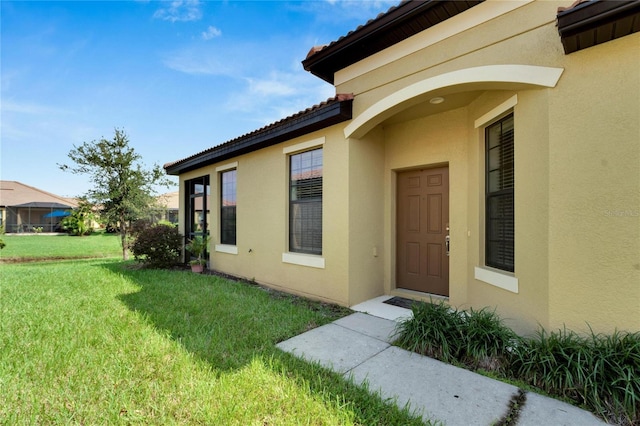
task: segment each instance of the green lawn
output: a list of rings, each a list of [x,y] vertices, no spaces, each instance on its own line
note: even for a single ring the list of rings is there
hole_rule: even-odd
[[[1,236],[7,246],[0,251],[0,260],[11,261],[18,259],[44,260],[49,259],[75,259],[105,257],[122,257],[122,252],[119,235],[102,233],[96,233],[89,236],[82,237],[63,235],[29,234],[18,235],[6,234]]]
[[[218,425],[381,424],[390,425],[421,424],[420,420],[326,370],[295,358],[274,348],[276,343],[306,330],[329,322],[345,314],[344,310],[264,290],[260,287],[182,271],[161,271],[133,269],[131,264],[112,259],[78,261],[0,264],[1,323],[0,332],[0,424],[207,424]],[[9,246],[18,238],[46,241],[46,236],[8,238]]]

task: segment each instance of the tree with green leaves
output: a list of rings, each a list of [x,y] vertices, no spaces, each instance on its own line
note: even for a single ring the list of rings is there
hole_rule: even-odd
[[[93,211],[94,205],[83,198],[81,198],[78,203],[78,207],[73,210],[70,215],[64,218],[61,222],[62,228],[72,235],[79,236],[89,235],[94,230],[92,225],[95,218]]]
[[[81,146],[76,146],[68,153],[68,157],[73,161],[74,165],[59,164],[60,169],[76,174],[89,175],[93,187],[85,194],[85,198],[97,206],[102,220],[117,226],[121,239],[124,261],[129,259],[128,246],[129,229],[131,222],[146,215],[149,209],[155,202],[153,187],[158,185],[167,186],[171,184],[159,165],[155,165],[148,170],[141,162],[141,156],[135,152],[133,148],[129,146],[129,139],[125,132],[116,128],[113,139],[107,139],[103,138],[97,141],[85,142]]]

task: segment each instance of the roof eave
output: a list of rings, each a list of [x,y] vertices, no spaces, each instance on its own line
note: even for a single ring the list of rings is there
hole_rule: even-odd
[[[574,7],[561,11],[557,15],[557,25],[565,53],[568,54],[622,37],[640,31],[640,0],[629,0],[625,1],[589,1],[578,4]]]
[[[178,175],[209,165],[258,150],[343,122],[352,118],[352,111],[353,97],[348,97],[347,99],[339,100],[297,115],[268,127],[263,130],[248,134],[226,143],[222,144],[183,160],[168,164],[164,166],[166,173],[170,175]]]
[[[446,20],[480,3],[485,0],[451,1],[431,0],[413,1],[405,1],[338,40],[319,50],[311,51],[309,56],[302,62],[304,69],[333,85],[335,72],[397,43],[423,30]],[[392,30],[401,26],[408,32],[402,35],[389,38],[384,37]],[[431,9],[435,10],[427,21],[420,18]]]

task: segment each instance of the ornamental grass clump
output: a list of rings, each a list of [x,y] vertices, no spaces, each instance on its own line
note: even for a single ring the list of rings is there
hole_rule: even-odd
[[[462,340],[461,329],[462,318],[458,313],[442,303],[437,304],[425,303],[413,303],[412,308],[413,317],[400,323],[397,328],[397,333],[399,337],[396,342],[400,346],[408,350],[438,359],[445,362],[452,362],[458,359]]]
[[[511,368],[511,375],[551,394],[567,398],[579,405],[584,405],[596,414],[616,424],[627,425],[640,425],[640,332],[632,333],[617,331],[610,335],[596,334],[592,332],[590,336],[581,336],[572,331],[564,329],[549,333],[539,330],[534,338],[526,340],[514,353]]]
[[[510,329],[504,325],[500,317],[492,310],[485,308],[478,310],[462,311],[466,313],[463,332],[464,336],[464,348],[462,362],[473,369],[481,369],[496,372],[504,372],[508,367],[509,359],[513,350],[520,344],[520,338]]]
[[[412,308],[413,317],[398,324],[396,344],[406,349],[447,362],[464,366],[473,370],[484,370],[494,372],[506,379],[520,381],[554,396],[570,400],[612,423],[627,426],[640,425],[640,332],[631,333],[617,331],[609,335],[591,333],[583,336],[566,329],[550,333],[541,328],[532,338],[522,338],[505,326],[495,312],[487,309],[462,311],[446,306],[443,302],[435,304],[431,303],[415,303]]]
[[[490,371],[503,371],[506,365],[510,350],[517,342],[518,338],[515,333],[505,326],[495,312],[485,309],[464,311],[460,311],[441,303],[417,303],[412,306],[413,317],[399,324],[397,331],[398,339],[396,343],[406,349],[447,362],[462,364],[474,369],[480,368]]]

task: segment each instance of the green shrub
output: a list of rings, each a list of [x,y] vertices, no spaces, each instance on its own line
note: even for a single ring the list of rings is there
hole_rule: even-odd
[[[595,413],[617,424],[640,424],[640,332],[630,333],[617,331],[610,335],[594,334],[584,337],[566,329],[548,333],[540,329],[535,338],[526,340],[514,353],[511,368],[511,375],[551,394],[569,398],[577,404],[586,406]]]
[[[162,219],[164,220],[159,220],[157,223],[157,225],[163,225],[177,227],[178,225],[177,223],[173,223],[167,220]]]
[[[463,362],[474,369],[479,368],[489,371],[505,371],[508,365],[512,350],[520,344],[520,339],[512,330],[505,326],[495,311],[485,308],[475,311],[471,309],[467,312],[462,331],[464,344],[463,351]]]
[[[397,344],[408,349],[446,362],[461,363],[471,368],[480,368],[491,371],[502,371],[506,366],[511,347],[517,342],[517,335],[504,325],[496,313],[486,309],[479,310],[459,311],[441,302],[437,304],[431,303],[417,303],[412,306],[413,317],[399,324]]]
[[[159,225],[155,225],[144,229],[138,233],[136,239],[131,248],[135,259],[139,262],[143,263],[147,266],[154,268],[169,268],[179,263],[182,244],[182,237],[174,226]]]
[[[141,233],[146,230],[154,226],[154,222],[150,219],[139,219],[134,221],[131,225],[130,229],[130,233],[134,238]]]
[[[396,343],[406,349],[441,360],[447,362],[455,361],[459,358],[461,342],[462,317],[442,303],[437,304],[427,303],[415,303],[412,307],[413,317],[400,323],[397,329],[399,337]]]
[[[407,349],[451,363],[464,365],[472,369],[482,369],[499,373],[504,377],[521,381],[555,396],[569,399],[578,405],[586,406],[593,412],[613,423],[623,425],[640,425],[640,332],[633,333],[617,331],[610,335],[594,334],[583,336],[565,329],[549,333],[541,328],[533,338],[521,338],[503,324],[495,312],[486,309],[459,311],[444,304],[417,303],[412,306],[413,317],[398,324],[396,344]]]
[[[93,231],[92,223],[96,216],[93,212],[93,205],[85,201],[80,201],[78,207],[72,211],[70,215],[64,218],[61,222],[61,227],[71,235],[77,236],[90,235]]]

